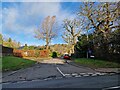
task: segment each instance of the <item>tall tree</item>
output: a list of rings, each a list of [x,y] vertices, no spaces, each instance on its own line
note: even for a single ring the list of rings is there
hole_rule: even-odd
[[[23,49],[26,50],[28,49],[28,45],[26,44],[25,44]]]
[[[116,22],[116,21],[119,16],[119,10],[117,4],[118,3],[100,3],[94,4],[96,3],[92,3],[86,2],[88,3],[84,3],[81,7],[80,10],[79,15],[85,17],[87,20],[89,22],[87,27],[89,27],[86,29],[92,29],[90,28],[94,29],[94,41],[95,47],[98,47],[96,48],[100,47],[102,49],[100,49],[102,54],[99,54],[99,56],[102,55],[106,57],[107,57],[108,52],[109,50],[108,45],[110,44],[108,44],[110,36],[110,33],[114,30],[118,28],[120,28],[120,27]],[[97,51],[99,51],[98,49]]]
[[[12,47],[12,39],[10,37],[8,40],[8,47]]]
[[[87,58],[91,56],[89,55],[92,55],[94,50],[93,46],[93,42],[92,38],[93,40],[93,35],[91,34],[85,35],[87,34],[80,34],[82,35],[78,37],[78,41],[75,46],[75,56],[78,57],[86,58],[87,56]],[[89,37],[88,41],[87,38],[87,37]]]
[[[57,31],[55,24],[55,22],[56,16],[51,16],[53,17],[47,16],[49,17],[46,17],[42,23],[42,27],[37,30],[35,30],[35,38],[42,39],[46,41],[46,49],[50,48],[49,47],[49,45],[51,41],[51,39],[56,38],[54,37],[58,35],[57,34],[56,29]]]
[[[17,44],[17,47],[20,47],[21,45],[21,43],[19,41]]]
[[[71,48],[72,51],[70,52],[74,53],[74,47],[77,41],[77,37],[80,35],[81,29],[79,28],[80,24],[80,21],[76,20],[77,19],[71,20],[65,19],[64,22],[64,26],[65,32],[64,30],[64,35],[62,35],[62,37],[66,43],[68,43],[69,46],[73,48]]]

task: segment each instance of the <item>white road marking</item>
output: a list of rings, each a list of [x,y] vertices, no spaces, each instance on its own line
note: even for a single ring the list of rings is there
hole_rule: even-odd
[[[79,76],[74,76],[77,77],[81,77],[81,75],[77,75]]]
[[[120,86],[116,86],[114,87],[110,87],[102,89],[103,90],[105,90],[116,89],[120,88]]]
[[[102,73],[99,75],[104,75],[108,73]]]
[[[92,76],[97,76],[96,72],[95,74],[90,75]]]
[[[101,73],[100,72],[96,72],[96,74],[100,75]]]
[[[79,75],[76,73],[72,73],[73,76]]]
[[[27,82],[29,81],[19,81],[17,82],[15,83],[22,83]]]
[[[80,75],[85,75],[87,73],[80,73]]]
[[[86,76],[86,77],[90,75],[87,74],[82,76]]]
[[[92,75],[94,73],[88,73],[86,74]]]
[[[53,78],[45,78],[47,79],[43,79],[46,80],[51,80]]]
[[[62,76],[66,76],[65,75],[58,67],[56,67],[58,71],[59,71]]]
[[[116,74],[114,73],[110,73],[110,75]]]
[[[65,76],[71,75],[69,74],[65,74]]]
[[[42,80],[36,79],[37,80],[32,80],[33,82],[40,81],[44,81]]]
[[[46,77],[44,80],[48,80]]]

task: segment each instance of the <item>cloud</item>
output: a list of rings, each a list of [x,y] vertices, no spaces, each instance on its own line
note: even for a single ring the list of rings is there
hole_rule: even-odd
[[[19,3],[14,3],[12,4],[17,4],[11,7],[4,7],[3,5],[2,11],[3,9],[2,13],[3,12],[2,14],[3,18],[2,22],[3,26],[3,33],[14,34],[19,36],[21,34],[25,35],[24,39],[25,38],[33,37],[34,35],[34,30],[38,28],[38,27],[45,17],[49,15],[51,16],[56,15],[58,24],[59,24],[59,26],[61,25],[63,21],[66,17],[70,19],[70,18],[74,18],[76,16],[72,14],[69,11],[65,10],[62,9],[61,4],[60,2],[56,2],[52,3],[53,2],[48,3],[38,2],[30,3],[32,2],[25,2],[18,4]]]
[[[3,11],[3,16],[2,14],[3,20],[3,29],[5,26],[5,29],[9,29],[10,31],[14,30],[12,31],[17,30],[13,27],[15,26],[17,29],[17,25],[16,22],[18,14],[16,9],[12,8],[6,9],[8,8],[4,8]]]
[[[28,6],[29,8],[30,6],[28,14],[33,15],[38,15],[45,16],[58,14],[60,10],[60,3],[35,3],[29,4],[28,2],[27,6],[25,3],[25,5],[28,10]]]
[[[20,8],[16,7],[8,8],[4,8],[3,11],[3,25],[4,23],[3,28],[4,26],[7,31],[9,28],[9,31],[14,32],[18,32],[17,28],[18,29],[24,30],[25,27],[25,31],[28,26],[28,28],[31,27],[32,24],[33,28],[36,23],[40,23],[46,16],[50,15],[53,16],[51,15],[56,15],[59,21],[61,21],[65,18],[67,17],[69,18],[74,17],[74,16],[70,14],[66,11],[62,10],[61,9],[60,3],[22,3]]]

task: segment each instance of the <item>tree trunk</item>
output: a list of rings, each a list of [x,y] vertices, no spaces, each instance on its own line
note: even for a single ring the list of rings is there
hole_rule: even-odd
[[[47,44],[46,47],[47,51],[49,47]]]
[[[46,39],[46,47],[47,51],[49,47],[49,42],[47,37]]]
[[[72,53],[74,53],[74,45],[72,45]]]

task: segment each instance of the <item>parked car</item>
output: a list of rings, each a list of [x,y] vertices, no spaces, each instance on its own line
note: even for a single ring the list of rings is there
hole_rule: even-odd
[[[64,54],[63,59],[70,59],[70,58],[69,54]]]

